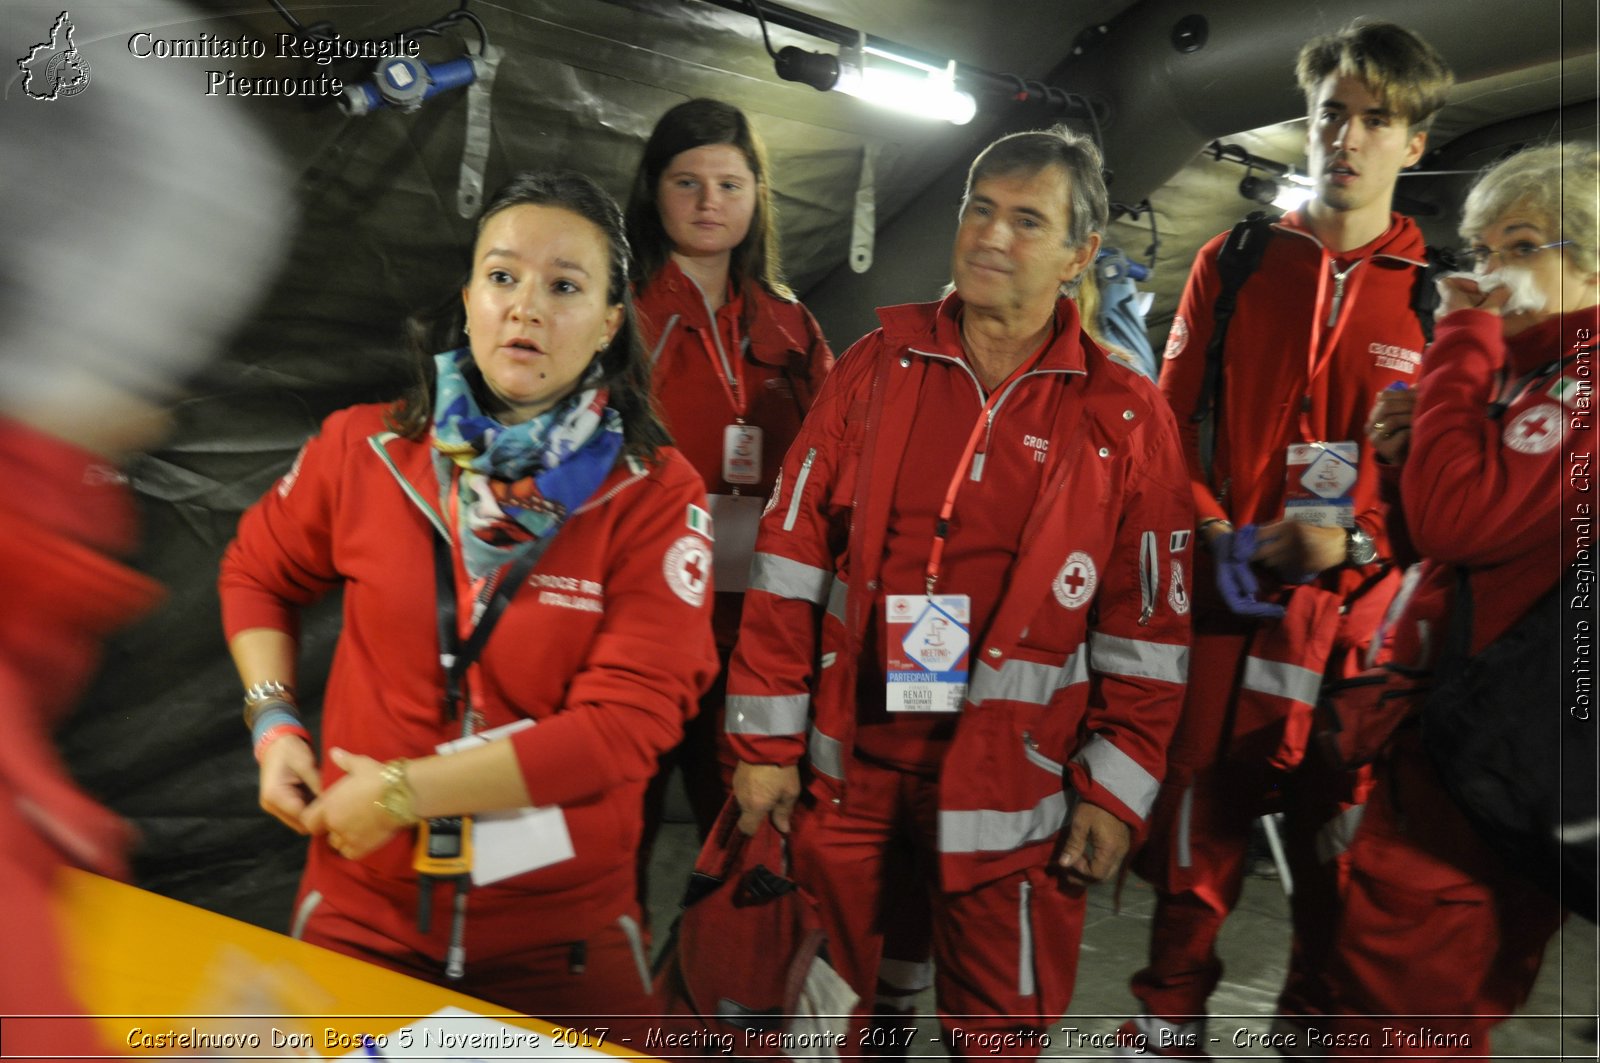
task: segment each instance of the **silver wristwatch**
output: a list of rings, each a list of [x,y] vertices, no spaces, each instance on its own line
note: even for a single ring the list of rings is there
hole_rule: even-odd
[[[1346,530],[1346,563],[1352,566],[1359,567],[1371,564],[1377,557],[1376,545],[1370,535],[1357,526]]]

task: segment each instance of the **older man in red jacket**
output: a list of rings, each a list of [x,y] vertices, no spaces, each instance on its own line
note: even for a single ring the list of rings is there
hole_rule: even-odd
[[[984,150],[970,172],[952,259],[955,292],[939,303],[881,309],[881,325],[841,358],[790,451],[761,529],[729,691],[727,730],[741,760],[734,786],[749,831],[766,816],[792,835],[796,877],[821,900],[831,959],[862,999],[871,1000],[887,912],[908,906],[902,891],[926,885],[931,903],[937,999],[951,1054],[1034,1053],[1071,998],[1086,884],[1113,873],[1155,797],[1187,670],[1191,505],[1173,417],[1150,385],[1084,334],[1076,304],[1061,294],[1093,260],[1108,208],[1098,153],[1089,141],[1061,130],[1010,135]]]

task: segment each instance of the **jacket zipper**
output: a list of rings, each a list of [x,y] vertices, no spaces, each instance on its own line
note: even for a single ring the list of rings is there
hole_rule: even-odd
[[[674,328],[680,319],[680,315],[674,313],[669,319],[650,355],[649,364],[652,368],[657,364]]]
[[[1141,626],[1147,625],[1153,614],[1156,600],[1156,585],[1159,580],[1159,560],[1157,554],[1155,531],[1145,531],[1141,538],[1140,563],[1140,576],[1141,610],[1138,622]]]
[[[1418,269],[1423,268],[1427,265],[1426,261],[1410,258],[1390,252],[1377,252],[1369,256],[1370,260],[1383,259],[1403,263]],[[1326,251],[1326,246],[1315,236],[1307,232],[1280,224],[1275,224],[1271,227],[1276,231],[1308,240],[1321,251]],[[1344,282],[1349,273],[1348,269],[1345,276],[1339,276],[1335,270],[1335,294],[1328,322],[1328,328],[1336,323],[1339,306],[1339,301],[1342,296]],[[1361,262],[1366,260],[1358,260],[1350,269]]]
[[[1330,312],[1325,327],[1332,328],[1337,322],[1347,280],[1351,274],[1364,260],[1358,259],[1342,272],[1336,268],[1331,259],[1329,265],[1333,273],[1334,291],[1330,306]]]
[[[808,449],[795,483],[789,508],[786,514],[783,526],[783,531],[792,531],[797,520],[799,511],[805,488],[816,453],[817,448],[813,447]]]
[[[589,511],[594,508],[607,503],[613,499],[622,491],[628,487],[646,478],[646,472],[636,470],[634,474],[611,489],[602,496],[591,500],[572,512],[572,516]]]
[[[987,410],[984,435],[975,453],[969,477],[973,482],[981,482],[987,447],[992,436],[993,424],[997,414],[1017,386],[1024,380],[1036,375],[1060,374],[1075,375],[1084,375],[1081,371],[1062,369],[1034,369],[1011,381],[994,404]],[[960,366],[974,383],[981,402],[985,400],[982,385],[971,368],[965,361],[942,354],[908,348],[912,354],[944,361]]]
[[[700,296],[702,304],[708,315],[709,329],[720,365],[730,392],[734,396],[736,404],[744,403],[743,390],[724,346],[717,323],[716,314],[712,309],[704,292],[691,277],[691,282]]]
[[[1024,731],[1022,735],[1025,757],[1037,766],[1060,776],[1065,770],[1064,765],[1048,757],[1041,751],[1037,742],[1032,736],[1030,731]]]

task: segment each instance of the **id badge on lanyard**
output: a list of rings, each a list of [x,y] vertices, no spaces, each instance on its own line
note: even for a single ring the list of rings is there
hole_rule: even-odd
[[[1351,492],[1358,478],[1359,445],[1352,441],[1292,444],[1287,451],[1284,519],[1322,527],[1354,527],[1354,502]]]
[[[958,713],[965,703],[968,685],[970,634],[970,597],[963,594],[939,595],[889,595],[886,599],[886,709],[891,712]]]
[[[725,427],[723,443],[722,476],[727,483],[741,485],[753,485],[761,482],[763,446],[763,429],[757,425],[740,422]]]

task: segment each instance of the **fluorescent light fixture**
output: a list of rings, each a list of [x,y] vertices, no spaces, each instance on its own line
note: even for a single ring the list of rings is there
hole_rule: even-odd
[[[973,95],[955,88],[955,64],[953,60],[940,67],[901,57],[881,49],[860,45],[841,48],[839,59],[839,77],[834,89],[878,106],[914,116],[964,125],[972,120],[978,109]]]
[[[1277,195],[1272,199],[1272,205],[1287,212],[1295,210],[1302,206],[1314,196],[1314,182],[1307,176],[1292,172],[1282,178]]]

